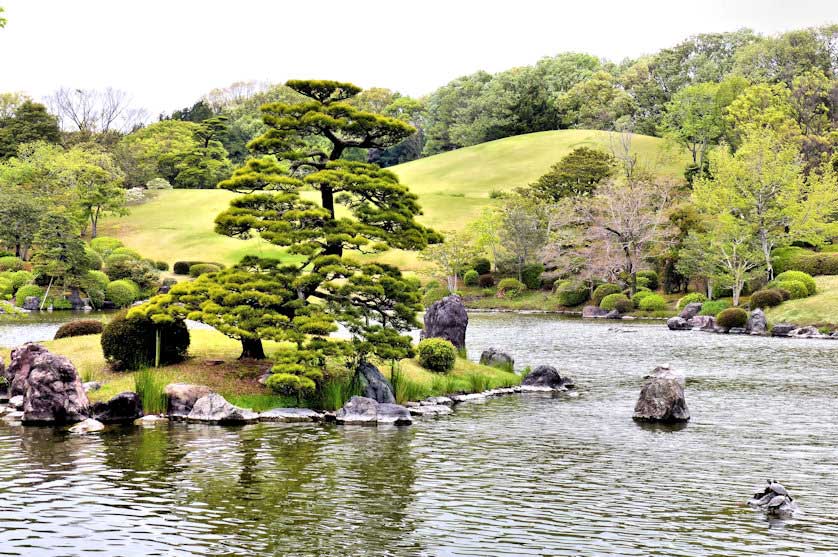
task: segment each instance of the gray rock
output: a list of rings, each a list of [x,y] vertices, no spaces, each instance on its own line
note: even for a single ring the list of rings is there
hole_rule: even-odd
[[[695,329],[698,329],[706,331],[710,331],[714,330],[716,326],[715,319],[713,316],[705,316],[697,315],[689,320],[689,324]]]
[[[444,396],[437,396],[433,397],[429,397],[424,401],[432,405],[441,405],[452,406],[454,402],[450,397]]]
[[[424,417],[431,416],[437,416],[451,414],[452,412],[451,407],[444,405],[422,405],[417,407],[411,408],[409,410],[411,415]]]
[[[70,433],[77,434],[87,434],[102,431],[105,427],[104,423],[92,418],[88,418],[80,422],[69,428]]]
[[[676,373],[666,366],[662,366],[655,369],[652,374],[646,377],[634,410],[633,419],[640,421],[673,422],[683,422],[690,420],[690,414],[685,399],[684,391],[685,383],[685,377],[681,374]]]
[[[26,297],[22,306],[22,309],[31,311],[35,311],[40,309],[41,301],[39,297],[35,296]]]
[[[184,418],[188,416],[197,400],[212,393],[212,390],[208,386],[180,383],[173,383],[165,386],[164,393],[167,397],[167,414],[172,417],[180,418]]]
[[[90,382],[86,382],[82,384],[83,388],[86,393],[93,392],[101,389],[102,385],[99,381],[91,381]]]
[[[817,327],[811,326],[806,326],[804,327],[797,328],[789,332],[788,336],[794,337],[807,338],[820,338],[824,336],[820,332]]]
[[[584,318],[601,318],[607,315],[608,311],[601,308],[597,306],[590,305],[583,307],[582,316]]]
[[[746,334],[747,332],[746,328],[742,327],[731,327],[726,331],[730,334]]]
[[[222,424],[237,423],[247,423],[259,420],[259,414],[247,409],[243,409],[235,406],[230,403],[220,395],[216,393],[211,393],[202,397],[196,401],[187,417],[188,421]]]
[[[789,333],[797,328],[797,326],[793,324],[785,323],[780,323],[773,326],[771,330],[771,335],[773,336],[784,337],[789,336]]]
[[[307,408],[275,408],[259,414],[259,421],[280,422],[311,422],[322,420],[322,415],[315,411]]]
[[[375,366],[368,362],[362,362],[357,369],[358,377],[360,383],[362,395],[365,397],[370,398],[380,403],[395,403],[395,398],[393,389],[390,383],[380,372]]]
[[[75,367],[67,358],[44,352],[35,357],[26,382],[26,391],[24,395],[23,422],[29,424],[35,423],[56,424],[73,423],[81,421],[89,417],[89,402]]]
[[[753,335],[767,335],[768,330],[766,317],[762,309],[757,308],[752,311],[746,325],[746,330]]]
[[[335,415],[336,423],[347,425],[369,425],[382,424],[409,425],[412,421],[409,410],[403,406],[387,403],[379,403],[372,399],[365,397],[354,396]]]
[[[701,310],[703,304],[699,302],[694,302],[686,305],[682,310],[679,315],[679,317],[687,321],[698,315]]]
[[[146,415],[134,421],[134,425],[150,426],[169,421],[168,417],[160,415],[155,415]]]
[[[668,319],[667,322],[667,327],[671,330],[691,330],[693,327],[690,322],[681,317],[676,316]]]
[[[103,423],[122,423],[133,422],[144,415],[141,401],[137,393],[131,392],[124,392],[116,395],[107,402],[100,402],[94,403],[91,407],[91,415]]]
[[[622,319],[622,314],[616,309],[614,309],[610,311],[602,318],[607,319]]]
[[[409,410],[403,406],[395,404],[383,403],[378,405],[377,414],[377,420],[379,424],[410,425],[412,421],[411,415]]]
[[[16,410],[22,410],[24,401],[24,395],[17,395],[10,398],[8,403],[10,407]]]
[[[424,317],[424,328],[421,334],[421,338],[442,338],[448,340],[458,349],[465,349],[466,332],[468,324],[468,316],[461,298],[456,295],[451,295],[433,303],[427,310]]]
[[[567,382],[553,366],[541,365],[534,369],[526,376],[522,382],[522,386],[531,386],[548,387],[554,389],[567,388]]]
[[[481,352],[480,361],[479,359],[480,364],[507,370],[512,370],[514,367],[514,359],[506,353],[494,348],[490,348]]]
[[[26,390],[27,381],[35,359],[38,355],[47,353],[47,349],[38,344],[28,343],[11,351],[11,357],[9,366],[5,370],[5,376],[9,385],[9,396],[13,397],[19,395],[23,395]]]

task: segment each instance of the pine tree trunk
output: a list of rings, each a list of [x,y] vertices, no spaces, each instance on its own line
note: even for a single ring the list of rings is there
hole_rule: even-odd
[[[241,338],[242,352],[239,359],[266,359],[266,358],[261,339],[257,339]]]

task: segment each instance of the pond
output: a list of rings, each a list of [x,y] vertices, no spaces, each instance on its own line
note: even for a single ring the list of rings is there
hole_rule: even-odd
[[[98,436],[72,437],[49,428],[0,428],[0,499],[3,503],[0,555],[211,555],[249,556],[286,555],[598,555],[653,556],[835,555],[838,551],[838,518],[834,497],[838,490],[837,342],[668,332],[661,324],[609,324],[536,315],[472,314],[468,337],[470,358],[491,345],[511,352],[520,366],[550,363],[576,377],[579,397],[532,395],[509,397],[460,406],[452,416],[417,423],[407,429],[275,424],[227,427],[178,424],[110,431]],[[682,430],[639,426],[630,419],[644,373],[666,362],[688,374],[687,399],[694,419]],[[786,523],[770,523],[743,504],[768,477],[779,479],[789,488],[805,513]]]
[[[28,342],[35,342],[52,340],[59,327],[66,322],[79,319],[94,319],[106,321],[113,312],[103,311],[90,312],[74,311],[37,311],[12,315],[0,315],[0,346],[7,347],[13,347]]]

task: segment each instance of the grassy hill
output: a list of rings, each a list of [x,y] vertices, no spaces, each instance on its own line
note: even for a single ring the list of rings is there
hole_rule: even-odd
[[[424,210],[421,221],[444,232],[458,230],[479,214],[482,208],[497,202],[489,196],[493,190],[505,191],[528,184],[547,171],[552,164],[576,147],[587,146],[608,150],[610,133],[586,130],[562,130],[530,134],[502,139],[414,161],[392,168],[419,197]],[[145,256],[171,263],[177,260],[210,260],[233,264],[246,254],[277,255],[282,251],[258,239],[242,241],[220,236],[213,232],[213,221],[235,194],[216,190],[174,190],[160,192],[154,199],[132,208],[129,216],[108,219],[102,224],[100,234],[119,237],[127,246],[137,249]],[[686,163],[686,155],[669,152],[661,139],[636,135],[632,144],[641,164],[663,174],[680,176]],[[385,260],[411,270],[418,270],[423,267],[414,254],[394,252],[386,255]]]
[[[815,276],[818,292],[810,297],[787,301],[778,306],[765,311],[770,324],[785,323],[793,323],[799,325],[838,326],[838,276]]]

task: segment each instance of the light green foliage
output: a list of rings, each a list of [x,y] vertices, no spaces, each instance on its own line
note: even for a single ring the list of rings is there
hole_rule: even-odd
[[[464,284],[467,286],[476,286],[478,283],[479,275],[477,271],[472,268],[464,273],[463,278]]]
[[[631,295],[631,300],[635,308],[639,308],[642,300],[648,296],[652,295],[652,292],[648,290],[638,290],[632,297]]]
[[[599,306],[602,309],[610,311],[616,308],[618,302],[630,302],[628,297],[621,293],[614,293],[604,296],[602,299]]]
[[[504,278],[498,284],[497,291],[499,295],[510,298],[514,298],[519,296],[527,289],[526,285],[514,278]]]
[[[549,171],[529,186],[535,196],[545,200],[554,202],[564,198],[590,195],[599,183],[613,174],[616,169],[616,161],[613,155],[604,151],[582,146],[575,149],[563,157],[551,167]]]
[[[556,104],[557,109],[562,115],[562,124],[567,127],[590,129],[608,129],[613,128],[615,122],[633,112],[634,108],[631,96],[622,89],[612,75],[604,71],[599,71],[586,80],[578,83],[557,99]]]
[[[572,307],[577,306],[587,301],[589,293],[588,288],[583,284],[569,282],[559,287],[556,292],[559,303],[563,306],[568,307]]]
[[[123,245],[121,241],[115,238],[102,236],[94,238],[90,241],[90,246],[104,258],[108,256],[117,249],[122,247]]]
[[[606,283],[598,286],[593,292],[592,301],[595,305],[599,305],[604,298],[610,294],[621,293],[623,289],[620,285],[614,284]]]
[[[813,277],[806,273],[799,271],[786,271],[776,276],[775,279],[777,282],[792,281],[798,281],[804,284],[808,295],[814,295],[817,291],[817,286]]]
[[[109,283],[106,288],[106,293],[107,299],[114,303],[118,307],[126,307],[138,299],[140,295],[140,287],[135,283],[127,279],[119,279]]]
[[[660,311],[666,309],[667,303],[663,297],[653,293],[643,297],[639,302],[638,309],[645,311]]]
[[[86,277],[88,284],[94,285],[103,290],[105,289],[110,281],[108,275],[101,271],[95,270],[88,270]]]
[[[446,279],[449,292],[455,292],[458,288],[458,274],[462,268],[468,265],[478,254],[471,236],[467,232],[447,233],[443,242],[429,245],[421,252],[420,257],[425,260],[433,263],[437,269],[441,271]]]
[[[23,262],[20,258],[13,256],[5,256],[0,258],[0,272],[7,271],[17,271],[23,269]]]
[[[189,275],[192,277],[196,277],[200,276],[204,274],[216,272],[220,270],[219,266],[213,264],[203,263],[198,263],[200,264],[191,265],[189,269]]]
[[[799,280],[787,279],[785,280],[776,280],[769,283],[770,287],[786,291],[789,293],[791,299],[800,299],[810,296],[807,284]]]
[[[165,375],[153,368],[143,367],[133,375],[134,383],[134,392],[136,392],[141,402],[144,414],[161,414],[166,412],[167,406],[167,398],[164,392],[165,388],[169,381]]]
[[[37,297],[43,301],[44,291],[42,288],[36,285],[24,285],[18,289],[15,295],[15,302],[17,306],[22,306],[27,298],[33,296]]]
[[[709,300],[702,305],[702,308],[699,314],[705,316],[716,316],[720,312],[725,309],[731,307],[731,302],[727,300]]]
[[[676,306],[678,310],[682,310],[687,305],[691,303],[703,303],[707,301],[707,297],[703,294],[698,292],[694,292],[685,295],[679,299]]]
[[[439,338],[428,338],[421,341],[417,347],[417,351],[420,364],[428,370],[445,373],[453,369],[456,359],[457,353],[455,348],[452,343],[447,340]]]
[[[288,396],[294,396],[300,398],[313,394],[315,390],[316,386],[315,382],[307,377],[286,373],[275,373],[270,375],[266,383],[269,388],[276,393]]]

